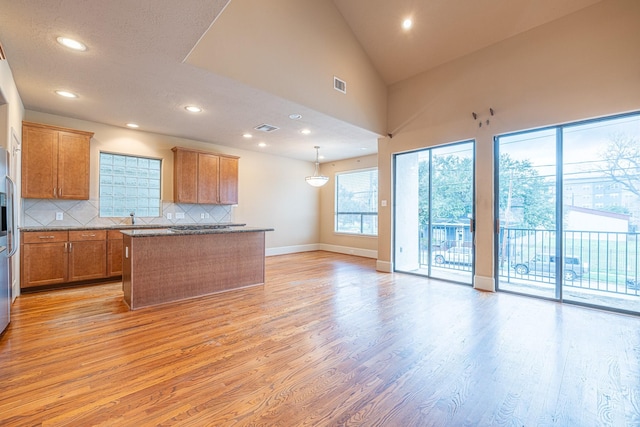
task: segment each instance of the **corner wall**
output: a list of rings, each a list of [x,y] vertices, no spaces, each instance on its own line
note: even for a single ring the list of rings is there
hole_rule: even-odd
[[[636,110],[640,109],[640,2],[636,0],[607,0],[590,7],[389,87],[389,130],[393,137],[380,139],[378,145],[380,184],[380,198],[393,200],[391,183],[393,179],[392,156],[396,153],[470,139],[476,139],[476,285],[489,290],[494,280],[493,137],[498,134]],[[378,263],[392,268],[392,207],[390,203],[387,208],[380,208]],[[471,112],[477,112],[484,125],[479,127]],[[495,116],[490,116],[489,108],[495,109]]]
[[[378,168],[378,155],[370,155],[345,160],[330,162],[322,164],[320,170],[322,174],[329,177],[329,182],[319,189],[320,195],[320,248],[324,250],[367,257],[378,258],[378,236],[364,236],[340,233],[334,232],[335,194],[335,177],[338,173],[356,170]]]

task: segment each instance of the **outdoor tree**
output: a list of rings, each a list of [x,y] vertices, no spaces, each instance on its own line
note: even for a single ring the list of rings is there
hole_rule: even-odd
[[[640,138],[622,133],[616,133],[610,136],[610,141],[605,150],[601,155],[604,164],[601,168],[601,172],[615,182],[619,183],[623,188],[639,197],[640,197]]]
[[[555,184],[547,182],[544,177],[540,176],[537,169],[533,166],[530,160],[514,160],[507,154],[501,154],[499,168],[499,180],[500,184],[499,205],[500,211],[507,226],[530,229],[543,228],[552,228],[553,224],[555,204],[551,201],[554,197],[549,194],[550,186]]]
[[[501,154],[499,170],[500,178],[500,192],[499,199],[500,211],[508,214],[512,226],[524,228],[553,227],[554,205],[550,200],[549,185],[528,160],[514,160],[507,154]],[[446,156],[432,156],[432,172],[431,176],[433,193],[431,210],[433,223],[466,223],[468,217],[472,215],[473,197],[473,166],[471,158],[448,155]],[[428,224],[429,214],[429,161],[421,161],[420,166],[420,202],[419,207],[420,223],[424,225]]]
[[[432,221],[442,223],[457,223],[467,219],[472,213],[473,175],[473,167],[471,158],[452,155],[434,155],[432,159],[432,187],[433,191],[432,204]],[[429,188],[428,184],[429,176],[429,162],[420,162],[420,220],[423,225],[428,222],[429,208]]]

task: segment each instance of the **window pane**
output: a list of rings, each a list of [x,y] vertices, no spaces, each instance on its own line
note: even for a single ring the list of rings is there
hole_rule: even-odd
[[[160,193],[161,161],[157,159],[152,159],[141,157],[100,153],[100,217],[119,217],[128,216],[132,211],[138,216],[160,216]]]
[[[378,170],[364,170],[336,175],[336,193],[335,232],[372,235],[377,235],[378,221],[377,214],[378,192]]]

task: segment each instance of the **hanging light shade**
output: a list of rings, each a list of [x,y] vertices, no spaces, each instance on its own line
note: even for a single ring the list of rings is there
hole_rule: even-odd
[[[305,178],[308,184],[314,187],[320,187],[324,185],[328,182],[329,178],[325,176],[319,174],[319,153],[318,151],[320,147],[315,145],[316,153],[315,171],[313,176],[309,176]]]

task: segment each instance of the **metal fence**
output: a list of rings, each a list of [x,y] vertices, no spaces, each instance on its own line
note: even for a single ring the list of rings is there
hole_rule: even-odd
[[[501,281],[521,281],[535,283],[556,284],[556,275],[561,274],[563,286],[584,289],[611,294],[640,295],[640,234],[633,233],[580,231],[567,231],[563,233],[561,258],[556,258],[556,231],[518,228],[505,228],[500,230],[498,254],[498,274]],[[471,239],[467,229],[460,225],[434,225],[429,235],[428,229],[422,229],[420,247],[420,262],[425,267],[431,260],[431,265],[446,269],[472,271],[471,263],[455,262],[456,258],[452,254],[449,258],[452,262],[439,263],[434,259],[456,247],[471,247]],[[432,236],[430,257],[427,236]]]
[[[601,291],[601,292],[636,295],[640,294],[640,261],[638,257],[640,248],[639,234],[635,233],[580,231],[564,231],[562,238],[562,251],[560,260],[556,259],[556,231],[506,228],[501,230],[499,238],[499,274],[502,279],[518,278],[540,282],[555,283],[557,274],[562,274],[564,286]]]

